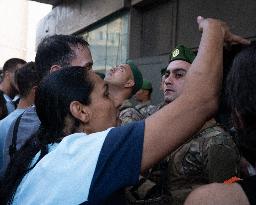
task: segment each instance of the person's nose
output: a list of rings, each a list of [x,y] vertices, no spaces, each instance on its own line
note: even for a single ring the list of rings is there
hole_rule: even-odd
[[[173,80],[174,80],[172,75],[170,74],[166,79],[165,77],[164,83],[167,84],[173,84]]]

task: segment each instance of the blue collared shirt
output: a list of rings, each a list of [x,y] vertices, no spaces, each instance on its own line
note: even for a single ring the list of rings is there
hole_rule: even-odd
[[[15,110],[15,106],[12,100],[8,95],[5,94],[3,95],[6,101],[6,106],[8,111],[8,115],[9,114]]]

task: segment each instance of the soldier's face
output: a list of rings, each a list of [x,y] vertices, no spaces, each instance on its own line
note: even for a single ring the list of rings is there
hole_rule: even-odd
[[[131,69],[129,65],[127,64],[121,64],[111,69],[107,72],[104,80],[109,83],[115,85],[119,85],[124,86],[128,80],[133,79],[133,77]]]
[[[172,61],[168,66],[164,77],[164,83],[163,87],[164,93],[164,99],[166,103],[169,103],[176,99],[181,93],[183,90],[185,79],[186,74],[188,70],[191,65],[190,63],[180,60],[174,60],[176,61]]]
[[[104,81],[109,84],[109,89],[110,97],[115,100],[114,101],[116,107],[120,107],[123,101],[123,98],[115,91],[118,90],[122,91],[127,89],[128,87],[131,91],[130,87],[131,89],[134,85],[134,81],[132,72],[130,66],[127,64],[122,64],[113,68],[109,71],[106,74]],[[121,101],[120,102],[120,97],[121,97]]]
[[[135,97],[136,100],[140,102],[144,102],[144,101],[148,100],[149,91],[147,90],[140,89],[140,90],[136,92]]]

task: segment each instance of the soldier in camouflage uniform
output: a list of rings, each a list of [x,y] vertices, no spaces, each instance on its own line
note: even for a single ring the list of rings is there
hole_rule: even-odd
[[[167,178],[165,188],[166,193],[172,198],[173,204],[177,205],[179,204],[183,204],[189,193],[196,187],[213,182],[223,182],[228,179],[239,174],[239,153],[231,136],[226,132],[212,119],[205,124],[204,127],[187,142],[181,146],[168,157],[168,161]]]
[[[107,71],[106,75],[104,79],[107,83],[109,87],[109,94],[114,101],[115,106],[120,108],[120,113],[119,117],[121,125],[131,122],[132,117],[136,119],[137,120],[144,119],[140,113],[135,110],[132,106],[132,105],[127,106],[125,102],[124,101],[130,98],[141,88],[143,81],[142,75],[141,73],[135,64],[131,61],[127,61],[125,64],[117,65],[119,66],[112,68],[108,73]]]
[[[140,113],[140,111],[133,107],[132,103],[127,100],[125,100],[122,104],[120,108],[119,107],[120,112],[119,117],[121,125],[125,125],[125,124],[133,122],[133,121],[137,121],[145,119],[144,115]]]
[[[169,197],[163,194],[163,182],[165,174],[167,167],[167,160],[163,160],[152,168],[146,173],[145,173],[140,177],[140,181],[137,186],[129,187],[127,190],[126,195],[127,203],[131,205],[148,204],[152,205],[156,204],[167,205],[170,201]],[[147,91],[152,89],[152,85],[149,81],[147,82],[144,78],[142,88],[141,90],[136,93],[135,97],[137,101],[144,101],[139,98],[145,98],[144,103],[143,102],[132,109],[128,112],[124,112],[126,115],[125,121],[130,122],[138,120],[143,119],[151,115],[163,107],[167,103],[163,102],[157,105],[150,105],[150,98],[147,94],[152,92],[152,91],[144,93],[147,97],[140,96],[140,92],[142,89]],[[163,77],[167,67],[161,69],[161,79],[165,79]],[[161,80],[161,85],[160,90],[163,90],[163,80]],[[131,106],[126,106],[127,110],[133,105],[129,105]]]
[[[183,204],[189,193],[196,187],[213,182],[221,182],[239,174],[239,160],[240,158],[238,150],[231,136],[218,125],[214,119],[211,119],[189,140],[172,153],[163,161],[152,169],[150,171],[144,178],[139,186],[130,190],[134,198],[136,197],[140,199],[145,195],[144,204],[148,203],[147,197],[156,199],[152,190],[161,195],[162,199],[158,194],[159,204],[164,204],[179,205]],[[196,55],[189,49],[183,46],[179,46],[171,53],[170,62],[165,73],[164,88],[164,103],[163,103],[156,107],[155,111],[159,110],[165,105],[172,102],[179,96],[182,91],[185,77],[188,70]],[[156,188],[164,190],[156,190]]]
[[[135,109],[139,111],[145,118],[151,115],[155,109],[155,106],[151,104],[151,94],[153,90],[152,85],[148,80],[144,79],[143,82],[141,89],[135,94],[135,100],[139,102],[135,107]]]
[[[128,60],[125,64],[121,64],[111,69],[106,74],[104,80],[107,84],[109,88],[109,94],[114,103],[117,108],[120,107],[125,100],[130,98],[141,88],[143,81],[142,75],[140,71],[137,67],[132,61]]]
[[[196,187],[213,182],[221,182],[239,174],[238,172],[239,168],[239,162],[240,158],[238,150],[231,136],[218,125],[214,119],[211,119],[187,142],[181,146],[175,151],[168,156],[168,161],[167,176],[164,192],[169,195],[172,201],[172,205],[183,204],[188,194]],[[170,103],[178,97],[182,91],[186,74],[196,55],[189,49],[183,46],[179,46],[171,53],[169,65],[165,74],[164,89],[164,98],[166,103]]]
[[[126,124],[135,121],[142,120],[156,112],[158,110],[162,107],[164,103],[162,103],[159,105],[152,105],[150,101],[151,99],[151,94],[153,90],[152,85],[149,81],[144,79],[143,82],[141,89],[135,94],[135,99],[140,103],[134,107],[133,107],[131,103],[129,106],[121,106],[120,111],[120,118],[122,122],[122,124]],[[162,75],[162,70],[161,73]]]

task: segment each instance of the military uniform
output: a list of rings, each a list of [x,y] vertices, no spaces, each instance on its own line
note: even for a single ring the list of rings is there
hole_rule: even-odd
[[[225,180],[238,175],[239,165],[239,160],[240,158],[238,150],[231,136],[227,133],[219,126],[216,124],[215,119],[207,122],[201,130],[188,141],[181,146],[168,157],[168,163],[167,178],[165,186],[165,191],[172,199],[172,205],[183,204],[189,193],[195,188],[204,184],[215,182],[223,182]]]
[[[139,112],[139,110],[135,109],[132,105],[128,100],[125,100],[124,102],[119,109],[120,111],[119,118],[121,122],[120,123],[121,125],[125,125],[126,124],[134,121],[138,121],[146,118]]]
[[[151,115],[158,110],[159,110],[159,106],[151,105],[150,102],[149,100],[148,102],[136,105],[134,108],[131,103],[129,104],[127,103],[123,104],[119,110],[120,110],[119,118],[121,122],[121,126],[122,125],[135,121],[143,120],[144,119]]]
[[[141,103],[135,106],[135,109],[139,111],[145,118],[151,115],[156,111],[156,107],[155,105],[151,105],[150,101],[146,101],[148,102]]]
[[[133,194],[133,204],[149,204],[150,199],[158,201],[156,204],[182,205],[189,193],[196,187],[213,182],[221,182],[239,174],[239,152],[231,136],[227,133],[213,120],[213,119],[205,123],[201,130],[186,142],[169,155],[167,158],[150,170],[148,174],[142,178],[141,183],[137,186],[129,190],[129,194]],[[180,45],[171,52],[170,57],[170,61],[181,60],[191,64],[195,57],[195,55],[192,50]],[[167,104],[163,103],[155,107],[154,113]]]
[[[169,205],[171,202],[171,198],[167,195],[164,192],[163,186],[166,179],[166,175],[167,165],[168,167],[167,159],[163,159],[162,161],[149,170],[148,171],[148,172],[143,174],[143,176],[140,176],[140,180],[138,184],[135,186],[127,188],[126,193],[127,204],[130,205],[141,205],[145,204],[150,205]],[[150,103],[147,103],[146,105],[138,106],[137,104],[136,108],[145,116],[147,115],[147,116],[151,115],[163,107],[163,106],[167,104],[163,102],[156,106],[152,105],[146,106]],[[142,109],[145,108],[145,110]],[[136,116],[136,114],[133,115]]]
[[[143,176],[140,176],[140,178],[139,183],[135,186],[127,188],[126,192],[126,196],[127,204],[132,205],[138,205],[142,204],[153,205],[167,205],[171,204],[171,197],[164,193],[164,191],[163,187],[166,174],[167,166],[167,160],[165,159],[159,163],[152,168],[146,173],[145,172]]]
[[[130,189],[127,197],[130,202],[129,204],[155,204],[161,204],[182,205],[190,192],[199,186],[213,182],[221,182],[234,176],[239,176],[239,165],[240,157],[239,152],[231,136],[227,133],[212,119],[205,124],[202,129],[189,140],[182,145],[166,158],[148,172],[140,181],[139,185]],[[162,104],[159,109],[163,106]]]

